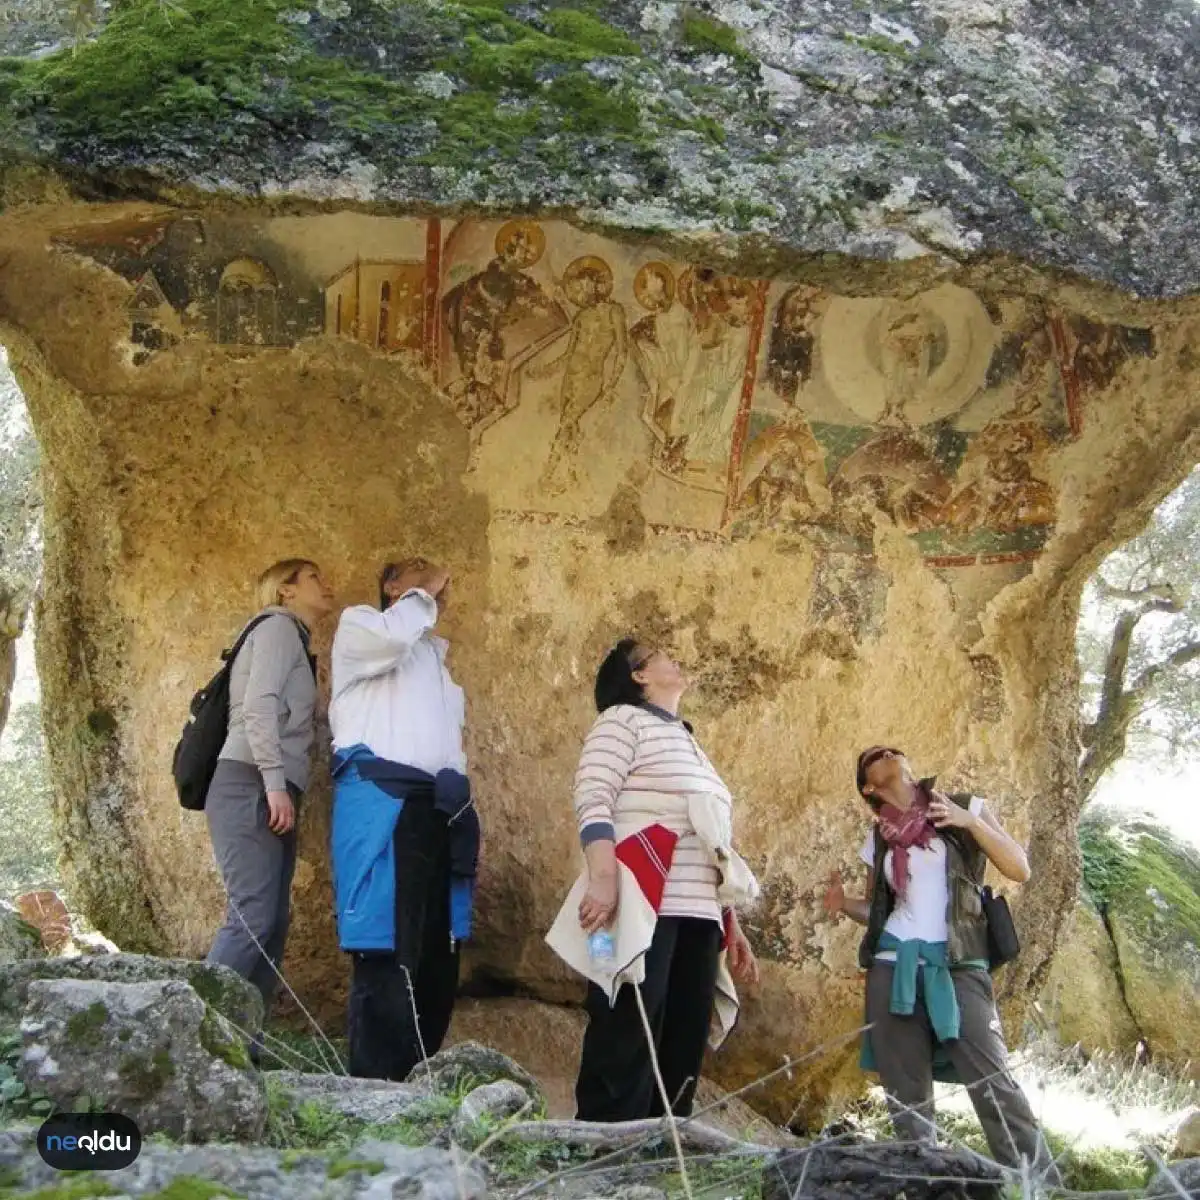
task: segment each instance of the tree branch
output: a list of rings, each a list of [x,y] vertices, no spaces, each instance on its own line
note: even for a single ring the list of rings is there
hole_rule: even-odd
[[[1095,576],[1097,589],[1105,599],[1150,605],[1145,611],[1159,611],[1177,613],[1183,610],[1176,586],[1170,581],[1148,584],[1141,587],[1122,587],[1109,583],[1101,574]]]
[[[1200,639],[1185,644],[1177,649],[1169,656],[1161,662],[1148,667],[1139,677],[1130,690],[1132,694],[1143,698],[1155,685],[1165,672],[1180,669],[1200,658]]]

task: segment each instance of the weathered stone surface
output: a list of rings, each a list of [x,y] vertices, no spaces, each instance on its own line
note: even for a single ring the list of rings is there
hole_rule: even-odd
[[[179,980],[188,983],[204,1002],[239,1029],[251,1033],[262,1025],[262,1001],[258,990],[229,968],[197,961],[121,953],[103,953],[98,955],[82,955],[0,966],[0,1019],[15,1021],[25,1008],[32,983],[39,980],[74,980],[121,984]]]
[[[523,1110],[526,1117],[534,1117],[532,1097],[522,1087],[508,1080],[504,1080],[476,1087],[464,1098],[454,1119],[452,1131],[456,1141],[464,1145],[473,1145],[489,1133],[495,1124],[515,1115]]]
[[[1172,1157],[1178,1159],[1200,1159],[1200,1108],[1193,1108],[1185,1116],[1176,1130]]]
[[[132,1118],[144,1136],[159,1132],[190,1141],[230,1140],[253,1141],[262,1134],[266,1117],[266,1097],[261,1075],[251,1068],[242,1039],[228,1035],[207,1012],[204,1002],[188,984],[175,980],[141,983],[117,983],[61,979],[30,981],[26,1009],[20,1025],[23,1047],[18,1073],[30,1091],[46,1095],[66,1111],[84,1111],[85,1100]]]
[[[1165,1200],[1169,1197],[1173,1200],[1181,1195],[1189,1197],[1200,1195],[1200,1158],[1193,1158],[1170,1163],[1167,1168],[1156,1173],[1145,1191],[1144,1200]]]
[[[386,1124],[406,1117],[426,1106],[434,1090],[422,1084],[399,1084],[381,1080],[357,1079],[340,1075],[279,1071],[271,1073],[271,1079],[288,1093],[296,1106],[312,1101],[350,1118],[369,1124]]]
[[[1030,851],[1035,883],[1012,896],[1025,949],[999,980],[1010,1026],[1037,993],[1075,895],[1076,610],[1082,581],[1200,456],[1195,157],[1194,6],[903,5],[886,15],[834,0],[817,14],[795,6],[716,3],[712,23],[671,4],[609,4],[601,18],[535,2],[501,16],[484,6],[355,4],[347,17],[237,3],[235,18],[193,27],[158,4],[134,0],[77,56],[6,66],[0,84],[16,136],[58,175],[9,167],[0,224],[0,323],[46,456],[47,555],[38,651],[70,893],[99,928],[126,948],[202,957],[220,920],[221,896],[201,817],[179,812],[166,769],[191,696],[253,606],[250,583],[268,562],[297,551],[320,561],[345,604],[373,601],[380,560],[416,550],[446,561],[456,577],[444,628],[468,703],[468,753],[486,832],[475,933],[464,963],[469,985],[573,1004],[583,991],[541,940],[580,863],[569,795],[597,661],[627,631],[671,648],[695,679],[685,710],[738,799],[738,842],[764,883],[764,903],[744,922],[765,963],[762,994],[746,997],[740,1027],[706,1070],[733,1088],[806,1058],[751,1096],[777,1119],[819,1123],[825,1105],[862,1088],[849,1033],[862,1017],[855,927],[823,919],[819,883],[837,866],[855,871],[866,819],[849,777],[858,746],[898,742],[947,786],[978,789]],[[342,1020],[346,972],[329,913],[327,765],[320,762],[303,809],[287,976],[324,1022]],[[331,623],[316,638],[324,678]]]
[[[223,1187],[241,1200],[352,1200],[482,1200],[488,1193],[478,1165],[445,1151],[430,1148],[412,1149],[389,1144],[364,1142],[337,1156],[288,1153],[258,1147],[145,1145],[138,1159],[128,1169],[104,1174],[104,1183],[121,1195],[160,1197],[170,1188],[170,1195],[216,1197],[213,1187]],[[0,1131],[0,1169],[6,1179],[16,1177],[23,1194],[45,1194],[40,1190],[62,1188],[63,1174],[41,1162],[30,1131]]]
[[[474,4],[246,5],[229,0],[204,10],[215,30],[202,65],[196,62],[196,35],[152,0],[126,4],[80,53],[14,64],[0,93],[25,156],[50,161],[81,189],[108,190],[119,176],[158,200],[217,193],[322,202],[486,207],[494,212],[573,209],[598,224],[632,233],[748,240],[747,253],[844,254],[867,260],[898,260],[935,252],[947,262],[996,253],[1074,271],[1147,295],[1186,293],[1200,282],[1195,141],[1200,124],[1194,52],[1200,21],[1188,0],[1080,5],[956,0],[893,4],[885,15],[842,0],[814,8],[776,1],[717,0],[703,13],[676,3],[612,0],[599,16],[532,1],[513,14]],[[12,55],[54,45],[63,32],[19,23],[0,45]]]
[[[1102,918],[1088,899],[1081,898],[1064,933],[1052,967],[1042,1001],[1058,1041],[1066,1045],[1079,1044],[1085,1052],[1105,1051],[1126,1054],[1136,1049],[1140,1035],[1122,988],[1116,949]]]
[[[1130,1055],[1141,1041],[1153,1060],[1200,1076],[1195,1050],[1200,1041],[1200,857],[1195,848],[1147,821],[1099,811],[1087,813],[1080,829],[1087,898],[1079,904],[1073,922],[1074,934],[1055,963],[1048,992],[1050,1012],[1063,1040],[1080,1043],[1085,1050],[1116,1050]]]
[[[481,222],[339,214],[267,217],[132,207],[33,209],[0,221],[0,314],[47,458],[49,533],[38,652],[71,891],[96,926],[123,945],[203,957],[221,918],[222,896],[201,817],[180,813],[166,769],[190,698],[253,605],[249,583],[265,564],[300,547],[324,566],[344,603],[370,601],[380,560],[419,549],[455,570],[454,600],[443,624],[468,701],[468,754],[486,832],[474,935],[464,963],[468,982],[573,1003],[583,991],[542,940],[580,862],[569,794],[597,662],[627,630],[673,649],[695,679],[685,710],[738,798],[738,842],[765,884],[763,905],[744,922],[765,963],[763,987],[707,1073],[732,1090],[809,1053],[813,1058],[750,1096],[776,1119],[809,1118],[862,1086],[851,1042],[817,1049],[860,1023],[855,927],[820,914],[820,883],[836,865],[853,870],[867,823],[850,781],[855,748],[882,739],[899,743],[948,786],[979,789],[1030,851],[1037,884],[1012,895],[1025,950],[1000,982],[1015,1006],[1035,993],[1074,894],[1074,605],[1097,554],[1132,529],[1197,455],[1195,314],[1111,296],[1106,318],[1066,286],[1030,296],[999,272],[976,290],[911,283],[912,297],[855,294],[851,281],[745,280],[583,232],[565,221]],[[341,1022],[346,970],[329,913],[327,764],[320,755],[302,818],[287,977],[323,1021]],[[492,328],[484,300],[496,274],[520,301]],[[587,391],[604,360],[604,327],[621,370],[603,397]],[[587,411],[577,431],[560,417],[580,386]],[[581,362],[555,365],[580,322]],[[328,624],[316,638],[326,689]],[[300,475],[264,465],[304,461]]]
[[[0,966],[47,957],[39,931],[24,918],[16,908],[6,902],[0,900]]]
[[[419,1085],[423,1083],[442,1091],[451,1091],[467,1083],[480,1085],[508,1080],[520,1087],[539,1109],[545,1107],[545,1096],[537,1080],[519,1064],[498,1051],[474,1042],[467,1041],[450,1046],[414,1068],[407,1083]]]
[[[859,1146],[826,1145],[809,1151],[787,1152],[763,1174],[762,1200],[790,1200],[799,1193],[810,1200],[838,1200],[851,1195],[857,1200],[893,1200],[902,1193],[906,1200],[999,1200],[1004,1193],[1004,1174],[998,1166],[966,1150],[913,1144],[883,1143]],[[796,1189],[803,1178],[802,1194]]]

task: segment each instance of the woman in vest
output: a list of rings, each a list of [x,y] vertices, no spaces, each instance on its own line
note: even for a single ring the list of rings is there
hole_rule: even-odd
[[[718,1046],[731,1028],[738,1008],[731,975],[750,982],[758,980],[757,962],[739,925],[734,905],[750,903],[759,894],[756,880],[732,847],[732,797],[677,711],[687,679],[667,654],[625,638],[607,655],[596,676],[595,701],[599,714],[585,740],[575,779],[574,804],[586,865],[546,939],[553,949],[589,981],[586,1008],[589,1016],[576,1088],[578,1119],[614,1122],[664,1115],[663,1091],[675,1115],[690,1116],[706,1044]],[[597,955],[591,936],[608,931],[610,956]],[[654,1076],[654,1058],[661,1071],[662,1093]]]
[[[862,898],[847,897],[836,873],[825,896],[825,907],[833,916],[844,914],[867,928],[858,956],[866,975],[866,1021],[872,1028],[864,1035],[862,1066],[879,1074],[898,1135],[909,1139],[933,1141],[937,1130],[933,1124],[933,1080],[965,1083],[995,1160],[1016,1167],[1023,1158],[1043,1170],[1053,1170],[1029,1103],[1011,1074],[989,971],[988,933],[979,891],[989,860],[1005,878],[1024,884],[1031,876],[1026,856],[980,797],[936,792],[933,778],[916,780],[902,751],[876,745],[858,755],[856,787],[874,812],[874,824],[859,853],[868,870],[868,895]]]
[[[323,581],[315,563],[294,558],[273,564],[258,580],[261,621],[251,631],[231,666],[228,733],[206,798],[205,811],[214,853],[227,895],[227,914],[206,961],[227,965],[254,984],[262,994],[265,1017],[274,994],[290,918],[290,890],[295,863],[298,808],[308,780],[309,758],[314,739],[315,663],[309,652],[310,631],[316,622],[333,610],[333,592]],[[260,1045],[255,1029],[250,1053],[256,1062]]]

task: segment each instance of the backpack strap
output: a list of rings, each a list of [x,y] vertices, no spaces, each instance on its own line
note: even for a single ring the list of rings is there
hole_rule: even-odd
[[[270,613],[260,613],[251,620],[244,628],[231,648],[227,648],[221,652],[221,657],[225,664],[224,670],[230,671],[234,661],[250,635],[255,628],[272,616],[282,614]]]

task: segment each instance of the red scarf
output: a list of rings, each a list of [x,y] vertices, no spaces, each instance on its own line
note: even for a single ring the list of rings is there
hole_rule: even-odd
[[[937,832],[928,816],[929,798],[923,789],[918,789],[917,797],[907,810],[902,811],[889,803],[884,803],[879,810],[879,827],[889,848],[893,851],[893,867],[894,889],[898,897],[904,898],[909,876],[908,851],[911,846],[927,847]]]

